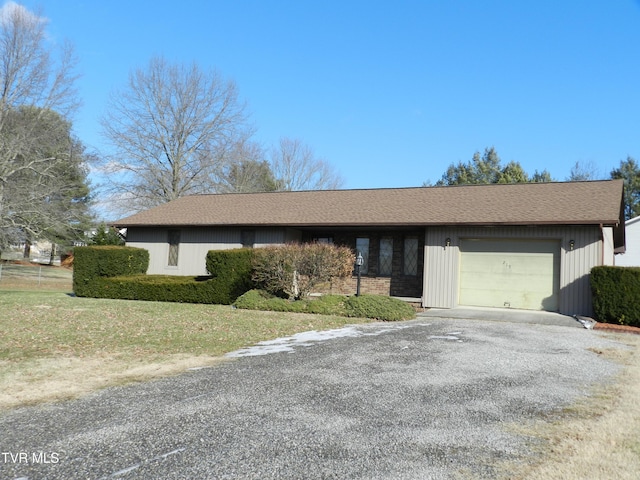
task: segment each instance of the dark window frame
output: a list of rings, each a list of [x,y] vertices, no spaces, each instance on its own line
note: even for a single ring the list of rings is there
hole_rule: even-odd
[[[382,237],[379,241],[378,264],[378,276],[388,277],[392,276],[393,270],[393,260],[394,246],[393,237]]]
[[[363,257],[363,264],[360,268],[360,273],[363,275],[367,275],[369,272],[369,263],[370,241],[370,237],[357,237],[355,243],[356,254],[361,253]],[[366,240],[366,249],[360,249],[358,245],[360,240]]]
[[[243,248],[254,248],[255,244],[255,240],[256,234],[255,230],[247,229],[241,231],[241,243]]]
[[[416,236],[405,236],[403,244],[403,275],[410,276],[417,276],[419,268],[419,238]],[[408,253],[407,248],[407,240],[411,240],[415,242],[415,250],[413,254],[415,264],[411,270],[412,271],[408,271],[407,258]]]
[[[169,247],[168,251],[167,266],[172,267],[177,267],[179,259],[179,250],[181,238],[181,230],[168,230],[168,243]]]

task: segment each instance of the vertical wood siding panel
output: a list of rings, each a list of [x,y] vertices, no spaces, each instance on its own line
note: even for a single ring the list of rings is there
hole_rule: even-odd
[[[603,245],[602,254],[603,252],[602,265],[612,266],[615,264],[614,257],[614,248],[613,227],[604,227],[602,232],[603,238]]]
[[[599,227],[520,227],[440,227],[428,228],[425,237],[425,282],[424,303],[425,307],[449,308],[457,306],[459,283],[459,243],[462,238],[551,239],[560,241],[560,280],[559,309],[561,313],[571,315],[575,314],[590,315],[592,311],[589,273],[592,267],[601,264],[601,246]],[[444,249],[446,237],[451,239],[451,247]],[[575,243],[574,249],[570,250],[569,243],[573,239]]]
[[[206,254],[210,250],[241,248],[241,228],[218,228],[214,227],[194,228],[180,228],[181,234],[178,262],[178,267],[167,267],[168,251],[168,228],[139,228],[131,227],[127,234],[127,245],[129,246],[148,249],[150,256],[150,262],[147,274],[184,275],[206,275]],[[277,243],[283,243],[285,239],[285,228],[280,228],[256,229],[256,246]]]
[[[168,257],[168,234],[166,229],[158,228],[129,228],[127,232],[127,238],[126,245],[138,248],[143,248],[149,251],[149,266],[146,274],[155,274],[162,273],[163,265],[166,265]]]
[[[424,274],[425,282],[423,295],[424,297],[424,306],[436,308],[452,308],[457,304],[458,250],[455,238],[451,237],[451,243],[450,247],[445,247],[448,230],[438,227],[435,228],[428,228],[425,237],[425,270]]]
[[[256,230],[255,245],[256,248],[272,245],[276,245],[286,243],[286,233],[285,229],[281,228],[270,228],[268,229],[264,229]]]

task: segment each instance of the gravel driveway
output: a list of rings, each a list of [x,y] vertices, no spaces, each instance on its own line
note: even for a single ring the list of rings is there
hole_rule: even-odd
[[[528,453],[527,441],[504,428],[508,422],[524,422],[554,411],[586,393],[592,384],[607,381],[619,368],[587,349],[621,346],[593,331],[568,327],[435,318],[424,318],[408,322],[361,325],[321,334],[307,334],[235,353],[223,364],[148,383],[106,390],[75,401],[11,411],[0,416],[0,478],[5,479],[212,479],[241,478],[432,479],[451,478],[460,474],[473,478],[494,478],[494,461],[517,458]]]

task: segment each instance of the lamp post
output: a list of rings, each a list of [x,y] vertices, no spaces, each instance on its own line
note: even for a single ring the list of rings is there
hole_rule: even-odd
[[[361,266],[363,265],[364,261],[364,260],[359,250],[356,259],[355,264],[357,279],[357,285],[356,296],[360,296],[361,274]]]

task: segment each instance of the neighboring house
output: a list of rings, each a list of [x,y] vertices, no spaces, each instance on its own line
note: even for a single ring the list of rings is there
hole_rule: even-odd
[[[587,182],[474,185],[412,188],[197,195],[184,197],[118,221],[115,226],[128,228],[127,245],[144,248],[150,252],[149,274],[205,275],[205,255],[208,250],[271,245],[289,242],[330,242],[349,246],[363,254],[365,261],[362,270],[362,292],[384,294],[412,299],[426,307],[449,308],[461,305],[557,311],[566,314],[591,315],[591,295],[588,276],[592,266],[614,264],[614,253],[624,252],[623,180]],[[355,277],[336,282],[331,286],[332,292],[355,293]]]
[[[625,221],[626,239],[626,243],[627,247],[624,255],[619,255],[615,257],[615,266],[627,266],[640,267],[640,216]]]

